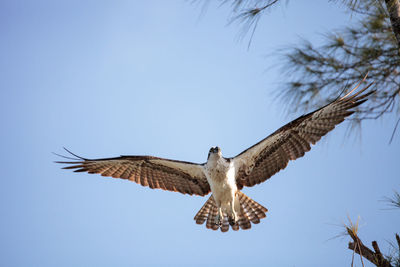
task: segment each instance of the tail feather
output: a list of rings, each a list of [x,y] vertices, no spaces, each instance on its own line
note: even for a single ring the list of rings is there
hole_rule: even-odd
[[[213,198],[212,197],[212,202],[209,202],[212,204],[209,212],[207,217],[206,226],[208,229],[217,230],[219,227],[220,226],[215,223],[215,218],[217,214],[218,211]]]
[[[247,212],[243,212],[243,209],[240,210],[242,211],[239,215],[238,225],[239,225],[242,230],[246,230],[251,228],[251,223],[249,219],[248,214]]]
[[[265,218],[266,216],[266,214],[265,214],[268,210],[264,207],[258,203],[254,201],[250,203],[250,204],[252,208],[255,213],[256,216],[260,219]]]
[[[249,219],[252,223],[257,224],[261,221],[260,220],[251,204],[251,202],[252,200],[245,195],[244,194],[240,194],[239,197],[240,203],[244,214],[247,214]]]
[[[237,231],[239,230],[239,223],[232,225],[231,226],[232,230]]]
[[[268,210],[264,207],[258,203],[249,198],[245,195],[243,194],[244,199],[243,202],[247,203],[247,204],[250,208],[252,212],[251,213],[250,212],[251,216],[250,220],[255,224],[261,223],[260,222],[260,218],[261,219],[266,217],[266,214],[265,214]]]
[[[236,196],[238,200],[240,206],[240,210],[237,215],[238,215],[238,222],[230,227],[236,231],[240,228],[244,230],[251,228],[251,223],[256,224],[260,223],[260,219],[267,217],[265,213],[269,210],[264,207],[247,196],[243,192],[238,191]],[[213,196],[211,195],[210,197],[199,211],[194,218],[197,224],[202,224],[206,221],[206,227],[209,229],[216,230],[220,229],[223,233],[229,230],[229,219],[228,215],[224,213],[224,216],[221,223],[221,228],[217,223],[216,225],[215,219],[218,213],[218,209],[215,203]]]
[[[224,217],[222,221],[221,227],[220,228],[221,232],[227,232],[229,229],[229,220],[227,216],[224,216]]]
[[[214,199],[210,197],[207,201],[199,211],[196,215],[194,219],[195,219],[197,224],[202,224],[207,220],[211,209],[214,204]]]

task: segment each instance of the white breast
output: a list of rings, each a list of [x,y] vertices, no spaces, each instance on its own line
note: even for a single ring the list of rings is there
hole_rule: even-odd
[[[225,207],[231,203],[235,196],[237,189],[235,178],[235,168],[233,162],[229,162],[222,158],[216,158],[214,159],[210,158],[205,166],[205,170],[206,176],[212,192],[214,199],[218,207]]]

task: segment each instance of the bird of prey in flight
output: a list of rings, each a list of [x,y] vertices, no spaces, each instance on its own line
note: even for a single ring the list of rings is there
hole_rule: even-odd
[[[354,108],[366,101],[368,96],[374,91],[364,93],[371,84],[360,90],[356,91],[365,78],[352,91],[319,109],[298,118],[282,127],[264,139],[234,157],[228,158],[223,157],[219,147],[213,147],[209,150],[207,162],[201,164],[155,157],[151,156],[123,156],[111,158],[89,159],[78,156],[67,150],[73,157],[64,157],[71,161],[57,161],[57,163],[68,164],[64,169],[73,169],[77,172],[97,173],[106,176],[131,180],[143,186],[194,195],[205,196],[211,192],[212,194],[194,217],[197,224],[202,224],[206,221],[206,228],[214,230],[219,229],[223,232],[229,231],[229,225],[234,230],[251,228],[251,223],[257,224],[261,219],[266,217],[267,209],[240,191],[244,186],[250,187],[263,182],[287,166],[289,160],[294,160],[302,156],[311,149],[311,144],[314,144],[348,116],[355,112]]]

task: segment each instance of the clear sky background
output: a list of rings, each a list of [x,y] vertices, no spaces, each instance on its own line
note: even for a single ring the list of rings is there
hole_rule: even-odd
[[[343,13],[340,4],[324,1],[290,1],[287,7],[277,7],[261,20],[250,50],[245,42],[235,41],[240,28],[236,25],[226,26],[229,9],[212,7],[201,17],[201,7],[184,0],[160,1],[45,1],[1,0],[0,5],[0,120],[1,124],[0,249],[0,266],[139,266],[144,265],[189,266],[204,265],[237,266],[248,264],[256,266],[350,266],[352,254],[347,248],[348,237],[332,238],[342,233],[348,216],[354,221],[360,216],[360,236],[366,244],[376,239],[385,252],[400,224],[399,210],[388,210],[382,199],[400,189],[399,160],[400,140],[398,132],[392,144],[388,144],[396,119],[394,115],[363,124],[362,138],[345,138],[346,124],[340,125],[302,158],[290,163],[288,167],[263,184],[243,190],[246,194],[269,209],[268,217],[248,231],[215,232],[195,224],[193,217],[207,199],[147,188],[128,181],[62,170],[53,162],[60,159],[50,152],[63,153],[63,146],[84,157],[93,158],[126,155],[152,155],[201,163],[205,162],[209,148],[218,144],[225,156],[234,156],[301,114],[285,115],[282,103],[274,99],[279,83],[285,79],[274,66],[281,66],[279,57],[265,57],[282,47],[294,44],[302,37],[319,44],[323,40],[322,33],[356,21],[356,16]]]

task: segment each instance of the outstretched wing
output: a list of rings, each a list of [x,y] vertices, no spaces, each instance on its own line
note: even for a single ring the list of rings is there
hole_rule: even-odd
[[[285,168],[290,160],[294,160],[302,156],[311,149],[311,144],[315,144],[323,136],[333,129],[347,117],[354,112],[353,108],[365,102],[367,98],[372,92],[361,94],[372,85],[370,84],[359,92],[353,93],[359,86],[361,81],[351,92],[327,105],[315,111],[300,117],[282,127],[266,138],[233,158],[237,171],[236,181],[239,188],[246,186],[253,186],[266,180],[276,173]]]
[[[80,172],[97,173],[106,176],[131,180],[143,186],[148,186],[151,188],[159,188],[165,190],[183,193],[192,195],[193,194],[202,196],[207,195],[210,191],[210,187],[203,172],[203,165],[194,163],[166,159],[149,156],[122,156],[113,158],[93,159],[88,159],[80,157],[66,150],[77,158],[64,157],[74,161],[57,161],[57,163],[70,164],[62,169],[76,169],[75,172]]]

